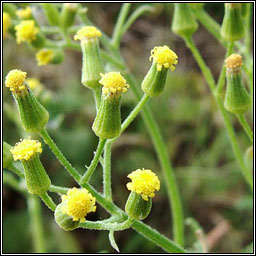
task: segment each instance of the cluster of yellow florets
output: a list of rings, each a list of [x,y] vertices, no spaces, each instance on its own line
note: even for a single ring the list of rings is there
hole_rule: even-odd
[[[9,88],[10,88],[11,91],[21,91],[26,89],[26,85],[25,87],[24,83],[26,79],[27,73],[17,69],[13,69],[15,70],[11,70],[7,75],[5,81],[5,86]]]
[[[150,170],[146,169],[139,169],[135,171],[134,171],[127,176],[133,181],[127,184],[127,188],[131,191],[141,195],[144,200],[148,201],[148,197],[152,197],[151,198],[155,196],[154,192],[159,190],[160,188],[160,182],[158,178],[155,173]]]
[[[109,73],[101,74],[101,80],[98,82],[103,85],[103,87],[102,91],[106,94],[116,94],[124,92],[126,92],[129,87],[129,86],[126,82],[125,78],[118,72],[107,72]]]
[[[151,55],[149,59],[151,62],[152,58],[156,64],[157,62],[157,70],[160,71],[161,71],[163,67],[165,68],[169,68],[173,71],[176,67],[175,66],[178,62],[178,57],[175,52],[171,50],[168,46],[164,45],[166,46],[153,47],[155,48],[151,50]]]
[[[37,153],[41,153],[42,151],[41,143],[39,141],[27,139],[25,139],[15,145],[15,147],[14,147],[10,150],[13,155],[14,160],[28,160],[34,155]]]
[[[12,23],[10,15],[6,12],[3,12],[3,37],[5,38],[9,28],[10,28],[10,27]]]
[[[231,55],[225,60],[226,68],[231,71],[236,71],[240,70],[241,66],[242,68],[243,63],[242,56],[238,54],[233,54]]]
[[[97,211],[96,210],[96,206],[95,205],[96,199],[85,189],[72,188],[71,190],[70,188],[67,194],[62,196],[62,201],[66,203],[65,204],[62,209],[62,212],[72,217],[74,222],[75,221],[85,222],[85,217],[88,213]]]
[[[34,20],[23,20],[21,23],[15,26],[16,34],[16,39],[18,44],[24,41],[26,41],[30,43],[36,39],[36,35],[38,34],[39,30],[36,26]]]
[[[77,31],[76,35],[74,36],[74,40],[78,40],[91,39],[100,37],[102,34],[96,27],[92,26],[86,26]]]
[[[32,11],[30,7],[28,5],[26,8],[17,10],[16,13],[17,16],[21,19],[27,19],[31,17],[32,15]]]
[[[41,66],[49,64],[53,58],[54,55],[53,50],[49,49],[43,49],[39,51],[36,54],[36,58],[38,66]]]

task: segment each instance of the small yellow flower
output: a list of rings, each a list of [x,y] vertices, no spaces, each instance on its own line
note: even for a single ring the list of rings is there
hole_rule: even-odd
[[[7,34],[8,30],[10,27],[12,23],[10,15],[6,12],[3,12],[3,38],[5,38]]]
[[[21,23],[15,26],[16,34],[16,39],[18,44],[20,44],[22,41],[26,41],[30,43],[36,39],[36,35],[38,34],[39,30],[36,26],[34,20],[23,20],[25,21],[21,21]]]
[[[49,64],[53,58],[54,55],[53,50],[47,49],[43,49],[41,50],[36,53],[36,58],[38,66],[41,66]]]
[[[14,147],[10,150],[13,155],[14,160],[28,160],[34,155],[37,153],[41,153],[42,151],[41,143],[39,141],[27,139],[25,139],[15,145],[15,147]]]
[[[141,195],[144,200],[148,201],[148,197],[152,197],[151,198],[155,196],[155,191],[160,189],[160,182],[158,178],[155,173],[148,169],[139,169],[135,171],[134,171],[127,176],[133,181],[127,184],[127,188],[131,191]]]
[[[74,36],[74,40],[79,40],[92,39],[100,37],[102,34],[96,27],[92,26],[86,26],[77,31],[76,35]]]
[[[16,13],[17,16],[21,19],[27,19],[31,17],[32,15],[32,11],[30,7],[28,5],[26,8],[17,10]]]
[[[64,207],[63,205],[62,211],[63,213],[68,215],[72,217],[74,222],[75,221],[85,222],[85,218],[88,213],[97,211],[96,210],[96,206],[95,205],[96,199],[85,189],[83,189],[73,188],[68,191],[67,195],[63,195],[62,198],[62,202],[66,203]]]
[[[154,47],[154,49],[152,49],[150,58],[149,59],[151,62],[152,58],[157,64],[157,70],[160,71],[162,70],[162,67],[171,69],[171,71],[175,70],[175,66],[178,62],[178,57],[175,52],[171,50],[168,46],[165,45],[165,46]]]
[[[129,87],[129,86],[126,82],[125,78],[118,72],[107,72],[109,73],[101,74],[100,74],[102,78],[100,78],[102,79],[98,82],[103,85],[103,87],[102,91],[106,94],[119,94],[123,92],[126,92]]]
[[[7,75],[5,81],[5,86],[9,88],[10,88],[11,91],[21,91],[26,89],[26,86],[24,86],[25,78],[26,80],[27,73],[17,69],[13,69],[15,70],[11,70]]]
[[[242,56],[238,54],[233,54],[231,55],[225,60],[226,68],[231,71],[236,71],[240,70],[241,66],[242,68],[243,63]]]
[[[32,77],[30,78],[29,78],[26,80],[30,88],[33,90],[39,88],[37,89],[42,89],[42,85],[38,79],[33,77]]]

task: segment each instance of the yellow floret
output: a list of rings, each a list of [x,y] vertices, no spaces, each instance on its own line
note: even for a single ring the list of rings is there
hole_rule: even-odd
[[[16,39],[18,44],[22,42],[22,41],[26,41],[30,43],[36,39],[36,36],[39,31],[40,30],[36,27],[35,22],[34,20],[24,20],[19,24],[15,26],[16,34]]]
[[[17,10],[16,13],[17,16],[21,19],[27,19],[31,17],[32,15],[32,11],[30,7],[28,5],[26,8]]]
[[[7,34],[8,30],[10,27],[12,23],[10,15],[6,12],[3,12],[3,38],[5,38]]]
[[[88,213],[97,211],[96,210],[96,206],[95,205],[96,199],[85,189],[83,189],[73,188],[68,191],[67,195],[63,195],[62,197],[62,201],[66,203],[62,210],[63,213],[68,215],[73,218],[73,221],[76,221],[85,222],[85,218]]]
[[[240,70],[240,69],[242,66],[243,65],[242,56],[238,54],[233,54],[229,56],[225,61],[225,62],[227,69],[231,70],[232,71]]]
[[[25,90],[26,88],[24,85],[25,80],[27,75],[27,73],[17,69],[13,69],[15,70],[11,70],[7,75],[5,81],[5,86],[9,88],[10,88],[11,91],[18,91]]]
[[[100,37],[102,34],[96,27],[92,26],[86,26],[77,31],[76,35],[74,36],[74,40],[78,40],[91,39]]]
[[[148,169],[139,169],[135,171],[134,171],[127,176],[133,181],[127,184],[127,188],[131,191],[141,195],[144,200],[148,201],[148,197],[152,197],[151,198],[155,196],[154,192],[159,190],[160,188],[160,182],[158,178],[155,173]]]
[[[129,87],[129,86],[126,82],[125,78],[118,72],[107,72],[109,73],[101,74],[100,74],[102,78],[100,78],[102,79],[98,82],[103,85],[103,87],[102,91],[106,94],[116,94],[124,92],[126,92]]]
[[[149,59],[151,62],[152,58],[156,64],[157,62],[157,70],[160,71],[161,71],[163,67],[166,68],[170,68],[172,72],[176,68],[175,66],[178,62],[178,57],[175,52],[171,50],[168,46],[164,45],[166,46],[153,47],[155,48],[151,51],[151,55]]]
[[[15,147],[14,147],[10,150],[13,155],[14,160],[28,160],[34,155],[37,153],[41,153],[42,151],[41,143],[39,141],[27,139],[25,139],[15,145]]]
[[[49,64],[53,58],[54,55],[53,50],[47,49],[43,49],[41,50],[36,53],[36,58],[38,66],[41,66]]]

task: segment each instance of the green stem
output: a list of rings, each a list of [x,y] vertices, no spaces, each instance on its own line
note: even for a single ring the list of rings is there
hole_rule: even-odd
[[[253,133],[251,129],[251,128],[245,118],[244,114],[238,114],[237,117],[244,130],[249,138],[251,143],[253,144]]]
[[[127,219],[127,220],[121,223],[113,222],[112,223],[108,223],[101,221],[86,221],[85,223],[81,223],[80,226],[80,227],[88,229],[97,230],[104,230],[119,231],[124,230],[130,228],[134,220],[130,218]]]
[[[80,184],[83,184],[89,182],[90,178],[95,170],[99,161],[101,155],[103,151],[105,143],[106,143],[106,139],[99,139],[99,143],[93,159],[92,160],[90,165],[87,170],[81,178],[80,180]]]
[[[103,181],[104,189],[103,187],[104,193],[104,195],[107,200],[112,201],[112,196],[111,179],[111,153],[112,143],[111,141],[107,141],[106,145],[105,143],[104,156],[104,160],[103,177],[104,183]]]
[[[224,108],[222,100],[215,92],[215,85],[214,80],[211,73],[209,69],[202,58],[197,48],[191,38],[184,38],[185,41],[188,47],[191,51],[197,62],[206,80],[209,85],[215,99],[223,117],[227,131],[230,141],[232,147],[236,158],[239,165],[242,173],[252,189],[253,189],[253,183],[252,176],[248,169],[246,167],[243,161],[243,157],[239,145],[237,141],[236,135],[229,119],[226,111]]]
[[[96,110],[98,113],[99,105],[100,107],[101,97],[101,87],[99,84],[99,86],[93,89],[93,92],[96,105]]]
[[[43,228],[43,223],[41,211],[41,205],[40,201],[38,197],[33,195],[28,195],[27,199],[28,207],[30,218],[32,234],[33,241],[34,245],[35,253],[46,253],[46,247]]]
[[[44,194],[40,195],[40,196],[42,200],[48,208],[52,210],[53,211],[55,211],[56,207],[56,205],[53,201],[51,197],[49,196],[47,192]]]
[[[68,188],[57,186],[53,185],[50,185],[49,190],[49,191],[54,192],[60,194],[60,195],[65,194],[68,192]]]
[[[18,168],[16,166],[13,162],[8,168],[8,169],[12,171],[17,175],[23,178],[25,178],[24,172]]]
[[[27,190],[22,186],[20,184],[19,180],[18,180],[10,173],[4,170],[3,173],[3,184],[8,186],[12,188],[18,192],[19,192],[25,195],[27,194]]]
[[[124,3],[121,8],[121,10],[119,14],[118,19],[115,26],[111,42],[114,47],[114,48],[118,49],[120,42],[122,34],[123,26],[126,18],[129,12],[131,5],[131,3]]]
[[[222,91],[225,84],[226,70],[225,63],[223,63],[220,75],[218,81],[217,85],[215,90],[217,94],[220,94]],[[233,42],[228,44],[228,48],[226,54],[225,59],[229,56],[230,56],[233,50],[234,44]]]
[[[48,133],[46,129],[45,129],[40,132],[40,135],[48,146],[50,147],[52,151],[56,156],[60,162],[64,167],[77,182],[80,178],[80,175],[72,166],[65,157],[57,146],[52,139]]]

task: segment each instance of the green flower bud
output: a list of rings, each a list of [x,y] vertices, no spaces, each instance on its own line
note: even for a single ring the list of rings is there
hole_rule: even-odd
[[[3,142],[3,168],[7,168],[12,165],[14,161],[13,158],[13,157],[10,150],[11,150],[12,146],[11,148],[11,145],[10,145],[4,141]]]
[[[11,152],[15,161],[20,160],[23,166],[24,170],[27,187],[29,193],[37,195],[41,195],[45,193],[48,189],[51,183],[51,182],[39,158],[39,153],[42,153],[41,143],[34,140],[25,139],[19,143],[15,145],[15,147],[11,149]]]
[[[126,92],[129,87],[125,80],[120,73],[116,72],[111,72],[104,74],[99,82],[103,85],[101,103],[96,117],[93,124],[92,128],[96,135],[102,139],[110,139],[119,136],[121,129],[121,119],[120,106],[121,96],[122,92]]]
[[[182,37],[191,37],[196,30],[197,30],[198,26],[196,19],[194,16],[193,12],[187,3],[175,3],[174,6],[174,12],[172,26],[172,31]]]
[[[36,58],[38,66],[41,66],[49,64],[60,64],[64,59],[64,54],[62,49],[44,49],[46,48],[39,50],[36,54]]]
[[[35,40],[34,40],[31,42],[32,46],[36,48],[37,49],[38,49],[42,48],[45,44],[45,37],[43,33],[39,32],[36,36]]]
[[[241,73],[242,62],[242,58],[240,55],[236,54],[232,54],[232,55],[228,57],[225,61],[226,65],[227,86],[224,105],[226,109],[227,110],[235,114],[241,114],[243,113],[249,108],[250,104],[250,97],[244,86],[242,82]]]
[[[56,208],[54,214],[55,220],[59,227],[66,231],[71,231],[75,229],[79,226],[79,221],[73,221],[73,218],[65,213],[63,213],[63,206],[64,208],[66,204],[65,202],[61,202]]]
[[[60,17],[62,26],[64,29],[65,30],[71,26],[73,25],[78,8],[78,3],[64,3],[61,12]]]
[[[142,196],[134,192],[131,192],[128,198],[125,206],[125,210],[128,215],[129,216],[135,219],[142,220],[146,218],[149,214],[151,210],[152,206],[152,198],[150,198],[147,201],[142,199]]]
[[[47,111],[39,102],[35,97],[29,87],[25,81],[27,73],[19,70],[11,70],[6,77],[5,83],[6,87],[9,87],[17,103],[19,111],[21,122],[24,129],[28,132],[39,132],[43,130],[49,119],[49,115]]]
[[[53,26],[58,26],[60,23],[60,16],[57,8],[55,4],[51,3],[41,3],[42,8],[43,7],[48,23]]]
[[[169,68],[173,71],[175,68],[175,66],[178,62],[178,56],[171,50],[170,50],[168,46],[164,46],[160,47],[154,47],[154,48],[151,52],[150,60],[154,59],[150,69],[146,75],[142,83],[142,89],[144,93],[149,95],[150,96],[157,96],[164,90],[166,79],[168,68]]]
[[[233,41],[240,40],[244,35],[244,27],[241,12],[241,3],[225,3],[225,12],[224,17],[221,28],[221,36],[226,40],[231,42]]]
[[[82,65],[82,84],[87,87],[93,89],[97,87],[99,87],[99,80],[101,79],[100,74],[104,72],[104,68],[99,48],[99,42],[98,37],[102,36],[101,35],[101,32],[96,28],[92,26],[85,26],[78,31],[74,37],[75,40],[80,40],[81,42],[82,56],[83,56]]]

